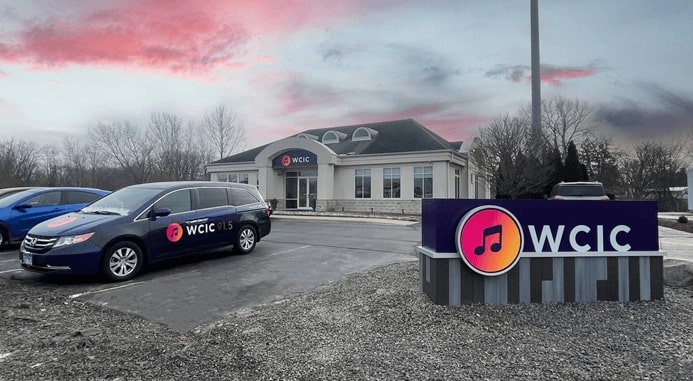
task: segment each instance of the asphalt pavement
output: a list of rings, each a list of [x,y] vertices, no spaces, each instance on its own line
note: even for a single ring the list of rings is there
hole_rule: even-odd
[[[693,233],[678,230],[661,226],[659,226],[660,249],[666,252],[664,259],[664,281],[668,286],[689,287],[693,287]],[[658,218],[677,218],[681,213],[674,214],[666,213],[660,213]],[[693,223],[693,215],[688,212],[689,223]]]

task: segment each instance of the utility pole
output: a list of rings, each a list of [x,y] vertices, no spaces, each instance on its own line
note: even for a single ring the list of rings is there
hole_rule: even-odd
[[[539,37],[538,4],[538,0],[530,0],[531,4],[531,58],[532,104],[532,145],[535,156],[540,159],[542,153],[541,150],[541,97],[540,84],[541,86],[540,63]]]

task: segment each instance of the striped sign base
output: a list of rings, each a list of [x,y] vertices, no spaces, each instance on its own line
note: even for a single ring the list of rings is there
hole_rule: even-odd
[[[436,304],[445,305],[454,305],[478,303],[488,304],[541,303],[615,301],[621,302],[663,299],[663,258],[661,253],[655,253],[651,256],[603,256],[577,257],[530,257],[520,258],[519,262],[507,273],[496,276],[484,276],[472,271],[458,256],[447,254],[439,255],[426,248],[418,247],[419,269],[421,290]]]

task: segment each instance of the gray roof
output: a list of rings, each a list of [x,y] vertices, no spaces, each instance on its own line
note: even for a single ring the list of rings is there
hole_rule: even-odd
[[[448,150],[458,151],[459,143],[449,142],[412,119],[399,120],[364,124],[307,130],[292,136],[297,136],[303,134],[316,136],[320,142],[324,133],[333,131],[347,135],[339,143],[325,144],[337,154],[363,155],[374,154],[391,154],[413,152]],[[217,161],[213,163],[228,163],[253,161],[259,152],[268,145],[264,145]],[[359,127],[364,127],[376,132],[371,140],[352,141],[352,135]]]

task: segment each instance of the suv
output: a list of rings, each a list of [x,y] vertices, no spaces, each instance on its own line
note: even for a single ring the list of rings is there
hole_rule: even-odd
[[[130,279],[137,275],[145,264],[180,256],[230,249],[242,254],[250,253],[262,237],[270,233],[271,224],[267,205],[255,187],[246,184],[184,181],[152,183],[129,186],[112,193],[78,212],[67,214],[41,223],[30,230],[20,247],[19,258],[24,269],[41,272],[64,272],[76,274],[94,274],[101,273],[112,281],[122,281]]]
[[[110,192],[98,189],[71,187],[41,187],[39,188],[26,188],[15,192],[16,188],[12,189],[13,193],[3,195],[0,199],[0,248],[8,244],[20,242],[31,228],[38,223],[57,216],[78,210]]]
[[[609,199],[604,190],[602,183],[598,182],[562,182],[554,185],[548,199],[557,200],[609,200]]]

